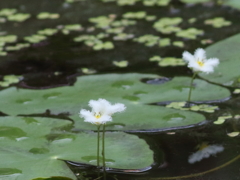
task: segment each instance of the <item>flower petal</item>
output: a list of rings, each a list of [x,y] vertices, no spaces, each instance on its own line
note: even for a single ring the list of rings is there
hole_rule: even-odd
[[[211,66],[216,67],[219,63],[219,59],[217,58],[211,58],[209,59],[205,62],[206,67],[207,66]]]
[[[184,60],[187,62],[195,61],[195,59],[193,55],[187,51],[184,51],[182,55]]]
[[[90,100],[88,105],[91,107],[93,112],[102,112],[104,108],[101,102],[99,100],[101,99],[97,100]]]
[[[96,122],[96,118],[94,116],[90,111],[83,109],[82,109],[79,114],[80,114],[80,117],[84,118],[85,123],[86,122],[95,123]]]
[[[109,113],[110,115],[116,113],[117,112],[121,112],[125,110],[126,109],[125,105],[120,103],[115,103],[117,104],[112,105],[110,109],[109,108]]]
[[[206,58],[206,54],[204,49],[200,48],[196,49],[196,50],[194,54],[195,59],[196,61],[199,60],[205,60]]]

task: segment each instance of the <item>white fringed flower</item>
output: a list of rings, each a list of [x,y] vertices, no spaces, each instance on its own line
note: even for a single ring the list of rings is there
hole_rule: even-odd
[[[205,143],[203,143],[200,147],[198,151],[189,156],[188,161],[191,165],[192,164],[196,162],[200,161],[205,158],[209,158],[212,155],[214,155],[223,151],[224,149],[225,148],[221,145],[209,145]]]
[[[90,100],[88,105],[92,108],[92,111],[90,111],[83,109],[80,112],[80,117],[84,118],[85,123],[86,122],[90,122],[90,123],[99,125],[100,124],[104,124],[109,121],[112,121],[112,114],[116,113],[117,112],[121,112],[125,110],[126,108],[124,104],[118,103],[112,105],[106,100],[101,98],[97,100]]]
[[[214,67],[216,67],[219,63],[219,59],[215,58],[206,59],[206,53],[204,49],[200,48],[198,48],[193,55],[187,51],[184,51],[183,54],[183,59],[188,63],[188,67],[193,69],[193,71],[197,72],[201,72],[210,73],[214,71]]]

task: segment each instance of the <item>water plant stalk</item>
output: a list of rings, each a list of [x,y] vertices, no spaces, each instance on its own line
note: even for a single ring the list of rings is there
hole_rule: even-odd
[[[191,80],[189,93],[188,98],[188,102],[190,102],[191,96],[193,85],[193,81],[195,78],[197,74],[197,72],[194,72],[194,73]]]
[[[106,180],[106,172],[105,157],[105,124],[103,124],[102,140],[102,157],[103,161],[102,159],[103,167],[103,172],[104,180]]]
[[[101,125],[97,125],[97,167],[99,167],[99,155],[100,141],[100,129]]]

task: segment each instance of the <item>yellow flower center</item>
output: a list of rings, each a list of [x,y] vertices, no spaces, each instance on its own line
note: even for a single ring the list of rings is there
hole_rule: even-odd
[[[99,112],[94,114],[95,118],[99,119],[101,117],[101,113]]]
[[[200,67],[201,67],[205,64],[203,62],[198,60],[197,62]]]
[[[206,148],[207,146],[208,148],[208,143],[206,142],[204,142],[199,145],[199,150],[202,150]]]

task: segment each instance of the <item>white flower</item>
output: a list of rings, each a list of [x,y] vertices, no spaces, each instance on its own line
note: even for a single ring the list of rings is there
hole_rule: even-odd
[[[214,67],[216,67],[219,63],[219,59],[215,58],[206,59],[206,53],[204,49],[200,48],[198,48],[193,55],[190,53],[186,51],[183,52],[183,59],[188,63],[188,67],[193,69],[193,71],[197,72],[202,71],[200,72],[210,73],[214,71]]]
[[[212,155],[214,155],[223,151],[224,149],[225,148],[221,145],[209,145],[205,143],[203,143],[200,147],[198,151],[189,156],[188,161],[191,165],[192,164],[196,162],[200,161],[204,158],[208,158]]]
[[[121,112],[125,110],[126,108],[124,104],[118,103],[112,105],[106,100],[101,98],[97,100],[90,100],[88,105],[92,108],[92,110],[91,112],[87,110],[83,109],[80,112],[80,117],[84,118],[85,123],[86,122],[90,122],[90,123],[99,125],[100,124],[104,124],[109,121],[112,121],[112,119],[111,115],[117,112]]]

